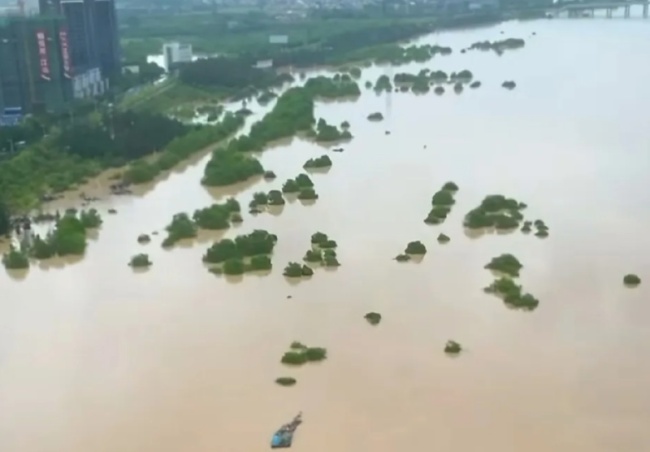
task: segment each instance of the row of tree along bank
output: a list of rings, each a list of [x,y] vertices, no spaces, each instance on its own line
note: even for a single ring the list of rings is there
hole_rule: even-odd
[[[124,174],[124,183],[138,183],[150,181],[163,171],[170,169],[179,162],[209,145],[226,138],[242,126],[245,120],[238,115],[230,114],[225,116],[222,121],[214,125],[188,125],[159,114],[114,111],[94,120],[88,118],[66,126],[61,130],[54,129],[49,136],[0,163],[0,195],[5,204],[14,212],[25,211],[38,205],[41,201],[49,199],[55,194],[78,185],[107,168],[118,167],[136,161]],[[142,158],[157,153],[153,161],[146,161]]]

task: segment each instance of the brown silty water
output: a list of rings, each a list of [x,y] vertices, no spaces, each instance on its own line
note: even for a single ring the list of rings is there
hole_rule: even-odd
[[[0,273],[0,449],[4,452],[205,452],[247,452],[267,450],[272,432],[302,409],[305,423],[297,430],[293,450],[314,452],[413,451],[641,452],[650,450],[650,394],[647,390],[650,344],[648,289],[645,283],[635,289],[624,288],[621,277],[628,272],[650,278],[648,133],[645,105],[650,96],[646,44],[650,39],[650,25],[642,20],[519,22],[428,36],[420,41],[453,46],[454,55],[394,69],[372,67],[363,71],[362,83],[389,72],[416,72],[423,67],[448,71],[472,70],[483,87],[445,96],[392,93],[389,98],[366,90],[357,102],[318,103],[317,115],[334,124],[348,119],[354,138],[341,153],[329,153],[334,163],[329,173],[312,175],[320,199],[312,205],[291,202],[278,214],[245,215],[241,226],[166,250],[160,247],[161,234],[145,247],[136,243],[137,234],[161,231],[175,213],[194,210],[233,195],[245,206],[255,191],[269,191],[300,172],[306,160],[330,151],[301,139],[280,143],[259,157],[279,177],[273,182],[257,180],[220,190],[207,190],[199,182],[208,157],[199,157],[131,197],[106,197],[95,205],[104,215],[104,224],[82,260],[34,265],[26,275]],[[213,240],[255,230],[266,229],[279,237],[269,276],[247,275],[235,281],[208,273],[200,258]],[[546,241],[520,234],[468,236],[461,227],[463,215],[491,192],[512,196],[529,204],[527,215],[547,221],[551,235]],[[524,264],[520,283],[541,300],[535,312],[513,311],[481,290],[493,277],[483,267],[493,256],[510,251]],[[287,262],[301,260],[313,232],[324,231],[337,241],[341,267],[333,272],[318,268],[312,280],[290,285],[280,274]],[[444,225],[432,227],[423,224],[433,193],[448,179],[460,185],[456,205]],[[329,357],[325,362],[288,370],[278,362],[292,340],[327,348]],[[493,53],[457,52],[476,40],[525,37],[526,48],[499,56]],[[430,250],[420,263],[397,264],[392,258],[411,240],[422,240]],[[148,252],[154,264],[148,272],[136,274],[126,265],[132,254]],[[454,360],[441,351],[449,338],[461,342],[467,350]],[[273,379],[287,374],[298,378],[295,388],[278,387]],[[372,328],[362,318],[367,311],[381,312],[382,324]],[[83,190],[102,193],[108,181],[98,179]],[[376,110],[385,114],[384,122],[370,123],[365,117]],[[51,209],[76,204],[79,196],[72,194]],[[518,87],[510,92],[499,87],[503,80],[516,80]],[[452,237],[448,245],[439,245],[435,239],[441,231]],[[257,121],[267,109],[253,105]]]

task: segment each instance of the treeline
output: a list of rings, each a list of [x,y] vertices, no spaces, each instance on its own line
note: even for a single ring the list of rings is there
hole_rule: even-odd
[[[208,86],[232,91],[252,87],[263,89],[280,82],[274,72],[253,67],[256,61],[272,59],[274,67],[287,66],[291,65],[301,67],[342,62],[355,51],[411,38],[432,30],[432,26],[425,24],[403,23],[401,24],[392,24],[347,31],[307,43],[293,43],[283,48],[268,48],[255,52],[242,53],[237,57],[228,58],[223,57],[198,60],[183,66],[180,71],[180,79],[186,84]]]
[[[175,138],[184,134],[188,131],[188,127],[176,120],[157,114],[130,111],[120,112],[116,111],[112,113],[105,113],[99,122],[86,121],[66,126],[61,132],[56,141],[57,147],[71,154],[87,159],[97,159],[112,165],[119,165],[134,159],[140,158],[154,151],[160,150]]]
[[[140,158],[153,152],[165,149],[178,137],[185,135],[193,129],[175,120],[157,114],[115,111],[111,114],[107,112],[96,120],[91,120],[90,116],[81,122],[69,123],[60,130],[53,129],[49,135],[37,143],[27,147],[7,160],[0,162],[0,194],[11,211],[23,211],[37,205],[45,193],[59,192],[82,182],[108,167],[121,165]],[[172,161],[178,161],[176,155],[165,155],[165,160],[161,162],[161,167],[166,166]],[[193,138],[201,145],[203,136]],[[188,148],[195,149],[192,143],[186,143]]]
[[[254,86],[258,88],[264,88],[269,86],[276,81],[276,77],[273,71],[264,70],[253,67],[255,60],[250,56],[236,57],[238,58],[221,57],[205,59],[200,59],[192,63],[181,66],[179,77],[182,82],[192,85],[199,85],[223,88],[227,90],[231,90]]]

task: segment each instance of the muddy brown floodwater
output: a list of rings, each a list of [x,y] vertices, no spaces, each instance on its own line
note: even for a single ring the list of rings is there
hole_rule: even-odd
[[[34,265],[22,279],[0,272],[0,449],[4,452],[251,452],[267,450],[272,431],[302,409],[305,421],[297,432],[293,449],[307,452],[412,451],[640,452],[650,450],[650,327],[650,238],[650,167],[647,107],[650,100],[649,21],[635,20],[536,21],[436,34],[420,40],[453,46],[454,55],[436,58],[425,66],[448,71],[470,69],[484,85],[479,89],[441,96],[394,93],[389,97],[366,91],[357,102],[318,103],[316,115],[336,124],[348,119],[354,138],[341,153],[330,153],[334,163],[330,173],[313,175],[320,198],[312,207],[290,202],[280,215],[244,216],[243,224],[226,232],[226,237],[263,227],[279,236],[272,275],[232,281],[206,272],[200,258],[216,235],[168,251],[160,248],[161,233],[146,247],[136,243],[137,234],[162,230],[174,213],[193,210],[233,194],[246,206],[254,191],[273,189],[300,172],[305,160],[325,153],[322,147],[297,139],[274,147],[260,156],[265,167],[278,174],[276,182],[257,181],[214,192],[198,184],[208,157],[195,160],[137,196],[110,198],[96,204],[106,221],[81,262]],[[461,229],[462,216],[489,193],[503,193],[529,203],[528,215],[546,220],[552,234],[545,241],[518,233],[470,238]],[[538,310],[529,313],[511,310],[481,290],[492,278],[483,267],[495,255],[513,252],[525,265],[520,281],[541,300]],[[335,271],[317,270],[312,280],[292,286],[280,274],[288,261],[301,259],[317,229],[338,241],[341,267]],[[457,204],[443,226],[430,227],[423,224],[433,192],[449,179],[458,183]],[[321,364],[286,370],[278,361],[292,339],[328,348],[329,358]],[[476,40],[525,37],[526,48],[503,54],[457,51]],[[421,263],[399,264],[391,260],[411,240],[422,240],[430,250]],[[154,264],[148,272],[135,275],[126,263],[137,252],[148,252]],[[362,82],[384,73],[420,70],[422,64],[404,67],[365,69]],[[447,339],[459,340],[467,350],[454,360],[441,352]],[[621,277],[631,271],[645,280],[637,289],[624,288]],[[383,323],[373,328],[362,318],[367,311],[381,312]],[[290,389],[275,385],[275,377],[293,375],[299,383]],[[379,123],[367,122],[366,115],[381,110],[386,119]],[[439,231],[450,235],[451,242],[443,247],[435,241]],[[510,92],[499,87],[503,80],[516,80],[518,87]],[[257,119],[265,111],[253,104]]]

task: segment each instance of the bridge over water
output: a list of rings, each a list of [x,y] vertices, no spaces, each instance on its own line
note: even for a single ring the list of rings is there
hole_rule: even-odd
[[[588,16],[593,17],[596,10],[605,10],[607,18],[612,18],[614,11],[623,8],[623,15],[626,19],[630,17],[630,11],[632,6],[642,6],[642,14],[644,18],[648,18],[650,0],[620,1],[577,3],[568,4],[556,9],[552,13],[555,17],[565,12],[571,17],[583,17]]]

